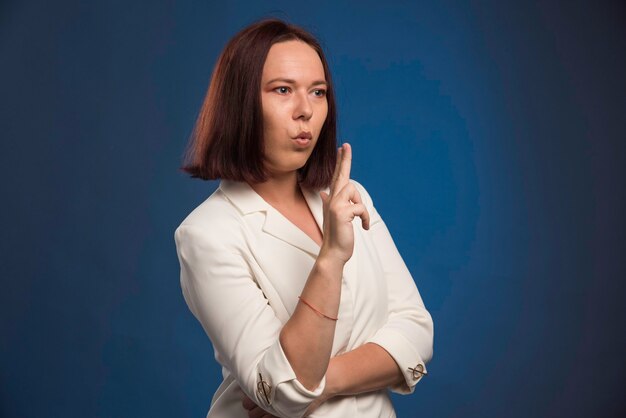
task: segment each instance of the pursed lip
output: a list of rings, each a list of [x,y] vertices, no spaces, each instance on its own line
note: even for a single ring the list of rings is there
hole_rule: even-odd
[[[301,131],[296,138],[293,139],[300,139],[298,138],[305,139],[312,139],[312,134],[309,132]]]

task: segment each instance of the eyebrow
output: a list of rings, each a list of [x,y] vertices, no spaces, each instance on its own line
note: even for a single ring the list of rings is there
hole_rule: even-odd
[[[284,82],[288,84],[296,84],[296,81],[292,79],[282,78],[275,78],[267,82],[267,84],[270,84],[274,82],[279,81]],[[313,82],[312,81],[311,86],[322,85],[328,85],[326,81],[322,80],[317,80]]]

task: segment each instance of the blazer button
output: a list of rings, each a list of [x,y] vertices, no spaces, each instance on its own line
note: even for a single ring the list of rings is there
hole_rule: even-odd
[[[260,399],[264,400],[268,406],[271,405],[270,397],[271,393],[271,385],[264,380],[260,372],[259,374],[259,381],[257,385],[257,391],[259,394]]]
[[[428,374],[425,370],[424,372],[424,367],[422,364],[418,364],[413,368],[409,367],[408,370],[412,372],[412,376],[414,380],[418,380],[423,376]]]

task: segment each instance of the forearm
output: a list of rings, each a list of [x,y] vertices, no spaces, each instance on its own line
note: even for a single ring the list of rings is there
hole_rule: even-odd
[[[375,343],[367,343],[355,349],[335,357],[331,358],[327,373],[327,379],[326,383],[333,396],[346,395],[352,395],[386,388],[404,382],[404,377],[397,364],[385,349]]]
[[[334,337],[336,322],[320,315],[303,303],[298,303],[291,317],[284,326],[280,334],[280,343],[298,379],[307,389],[312,390],[318,387],[328,368]],[[327,316],[336,317],[339,309],[341,293],[341,280],[343,272],[343,264],[331,257],[327,257],[321,254],[318,258],[301,293],[301,297]]]

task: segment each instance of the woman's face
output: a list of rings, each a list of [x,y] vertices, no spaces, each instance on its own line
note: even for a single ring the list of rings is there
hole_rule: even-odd
[[[275,43],[270,49],[263,67],[261,91],[262,108],[263,112],[265,165],[269,175],[273,176],[292,172],[304,166],[315,146],[328,112],[328,105],[326,95],[327,86],[322,63],[317,53],[306,43],[296,40]],[[309,140],[296,139],[302,132],[311,134]]]

